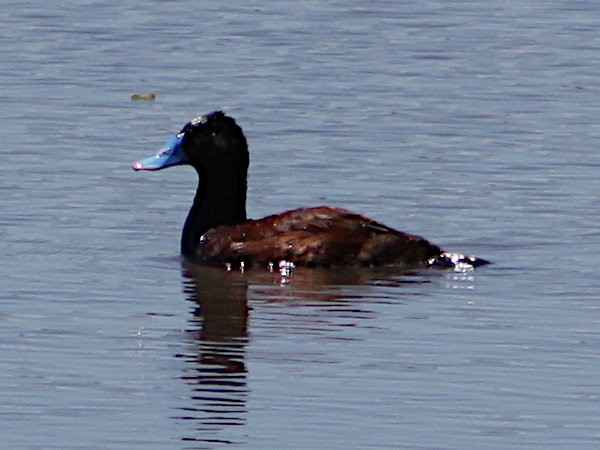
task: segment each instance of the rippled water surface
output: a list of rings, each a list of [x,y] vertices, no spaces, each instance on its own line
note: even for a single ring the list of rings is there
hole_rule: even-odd
[[[0,124],[2,156],[0,235],[0,441],[10,449],[404,448],[409,449],[594,448],[600,446],[600,325],[599,294],[600,100],[600,13],[593,2],[345,1],[215,2],[164,2],[64,1],[59,5],[37,1],[4,3],[0,15]],[[179,234],[197,182],[189,167],[155,173],[133,173],[130,162],[155,152],[189,119],[221,107],[236,118],[248,136],[251,154],[248,211],[253,218],[299,206],[331,204],[351,209],[403,230],[422,235],[449,250],[473,253],[496,264],[468,273],[429,271],[406,274],[383,270],[297,270],[290,278],[266,271],[230,272],[187,265],[178,256]],[[156,92],[156,101],[130,101],[132,93]]]

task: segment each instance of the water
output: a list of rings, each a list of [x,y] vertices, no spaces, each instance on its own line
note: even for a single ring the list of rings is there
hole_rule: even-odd
[[[418,449],[600,448],[600,349],[598,226],[600,148],[597,11],[593,2],[371,2],[154,2],[62,2],[60,6],[37,2],[5,2],[0,13],[2,177],[0,328],[0,438],[11,449],[148,448],[395,448]],[[471,252],[496,264],[471,273],[418,273],[297,271],[290,280],[265,272],[228,272],[183,266],[178,256],[179,235],[195,186],[195,173],[183,167],[154,174],[131,172],[130,162],[153,153],[189,119],[223,107],[244,127],[251,147],[248,215],[258,217],[298,206],[332,204],[354,210],[406,231],[420,234],[449,250]],[[155,102],[130,102],[133,92],[157,92]]]

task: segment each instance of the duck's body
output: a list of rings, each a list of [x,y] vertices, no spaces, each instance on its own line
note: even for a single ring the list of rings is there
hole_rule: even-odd
[[[299,265],[328,267],[333,266],[362,265],[368,266],[397,263],[408,266],[417,266],[441,254],[441,249],[420,237],[399,232],[372,220],[343,209],[322,206],[311,208],[303,208],[289,211],[257,220],[252,220],[237,225],[212,228],[202,235],[193,256],[196,261],[207,264],[221,264],[225,262],[236,264],[246,262],[266,266],[270,263],[286,261]]]
[[[190,164],[198,171],[200,181],[197,192],[182,233],[181,250],[184,256],[200,264],[217,265],[269,265],[285,261],[298,265],[326,267],[360,265],[366,266],[397,265],[404,267],[419,267],[432,266],[453,267],[460,263],[475,266],[485,264],[485,260],[446,253],[440,248],[421,237],[401,232],[347,210],[325,206],[292,210],[258,220],[248,220],[246,216],[246,181],[249,158],[245,137],[233,119],[220,112],[215,112],[188,123],[166,148],[153,157],[134,163],[134,170],[158,170],[175,165]]]

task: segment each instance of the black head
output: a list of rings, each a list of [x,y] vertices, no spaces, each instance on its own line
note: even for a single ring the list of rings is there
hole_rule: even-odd
[[[193,120],[184,126],[179,134],[183,136],[182,143],[183,151],[190,164],[198,168],[202,167],[208,170],[216,168],[224,169],[223,165],[230,168],[243,168],[246,172],[248,165],[248,149],[245,137],[241,129],[236,123],[234,119],[226,115],[221,111],[216,111]]]

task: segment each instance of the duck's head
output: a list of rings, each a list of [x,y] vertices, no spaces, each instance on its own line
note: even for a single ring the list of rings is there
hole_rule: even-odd
[[[246,173],[248,166],[248,154],[247,143],[242,131],[233,118],[226,115],[221,111],[216,111],[197,118],[186,124],[179,133],[170,140],[156,155],[135,162],[132,167],[135,171],[144,170],[150,171],[159,170],[178,165],[192,165],[200,173],[204,172],[215,173],[239,169]]]

